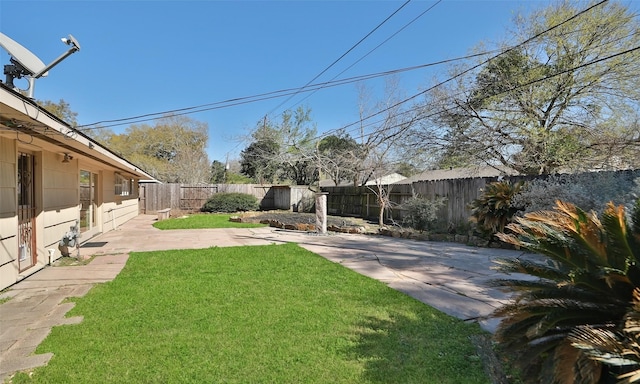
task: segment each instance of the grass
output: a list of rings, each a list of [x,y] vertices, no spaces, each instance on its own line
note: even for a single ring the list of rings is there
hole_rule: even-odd
[[[84,298],[79,298],[68,316],[85,316],[81,324],[54,327],[50,335],[37,349],[37,353],[53,352],[54,356],[46,367],[37,368],[30,378],[25,372],[13,378],[14,383],[333,383],[489,383],[469,337],[484,333],[476,324],[468,324],[448,316],[384,285],[327,260],[294,244],[132,253],[126,266],[114,281],[95,286]]]
[[[265,224],[253,223],[239,223],[228,221],[232,215],[226,214],[196,214],[180,218],[172,218],[156,222],[152,225],[155,227],[162,230],[179,229],[195,229],[218,228],[253,228],[266,226]]]

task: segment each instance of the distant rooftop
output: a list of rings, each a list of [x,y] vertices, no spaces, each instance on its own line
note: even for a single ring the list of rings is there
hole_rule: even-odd
[[[478,166],[476,167],[443,169],[437,170],[429,170],[394,183],[395,184],[409,184],[420,181],[429,181],[453,179],[460,179],[484,177],[513,176],[518,175],[518,172],[509,168],[501,166],[494,167],[486,166]]]

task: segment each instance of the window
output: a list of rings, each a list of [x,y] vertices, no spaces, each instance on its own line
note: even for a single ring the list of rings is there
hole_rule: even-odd
[[[127,196],[132,195],[134,191],[133,188],[133,179],[128,179],[121,175],[116,173],[115,176],[115,195],[123,196]]]

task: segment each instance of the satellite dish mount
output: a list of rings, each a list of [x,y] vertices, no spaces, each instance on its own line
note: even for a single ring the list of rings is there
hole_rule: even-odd
[[[68,50],[46,66],[38,57],[27,49],[4,34],[0,33],[0,47],[4,48],[11,55],[10,64],[4,66],[4,71],[7,86],[15,89],[14,80],[26,77],[29,84],[27,95],[29,98],[33,98],[35,84],[35,80],[41,77],[47,77],[48,71],[58,64],[70,55],[80,50],[80,46],[77,40],[71,35],[60,40],[71,47]]]

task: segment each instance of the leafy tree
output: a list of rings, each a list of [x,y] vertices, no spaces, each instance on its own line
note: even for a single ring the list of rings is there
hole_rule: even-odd
[[[626,373],[615,364],[625,357],[635,370],[640,367],[631,354],[622,356],[618,353],[637,341],[628,330],[624,320],[637,315],[637,297],[640,286],[640,210],[635,211],[632,224],[627,221],[624,207],[608,204],[600,218],[594,213],[588,213],[572,204],[558,201],[555,210],[530,213],[508,225],[511,234],[497,234],[501,240],[543,255],[545,259],[520,258],[500,260],[500,271],[508,273],[527,274],[530,278],[512,278],[495,281],[495,285],[515,294],[511,301],[494,312],[495,316],[502,319],[495,334],[496,339],[517,365],[523,369],[523,379],[529,383],[603,383],[611,373]],[[610,332],[621,337],[614,341],[616,354],[606,356],[602,353],[611,347],[604,336]]]
[[[226,182],[226,176],[225,178],[226,170],[226,165],[218,160],[214,160],[211,165],[211,178],[210,182],[213,184],[221,184]]]
[[[318,142],[316,155],[318,160],[317,162],[322,171],[337,185],[345,181],[353,181],[356,175],[355,171],[362,160],[362,148],[349,134],[343,131],[340,131],[335,134],[324,137]]]
[[[563,1],[516,19],[514,33],[505,41],[528,41],[514,49],[502,44],[503,53],[488,62],[451,68],[452,80],[443,86],[437,87],[430,93],[424,108],[432,116],[415,133],[415,144],[439,153],[443,159],[468,162],[505,165],[525,174],[549,174],[561,169],[581,169],[608,166],[613,167],[634,165],[640,145],[640,130],[637,125],[640,95],[640,52],[626,49],[640,46],[639,23],[633,12],[619,2],[603,3],[570,20],[590,3]]]
[[[45,109],[71,126],[75,128],[77,125],[77,119],[78,113],[73,111],[70,106],[70,104],[63,99],[61,99],[56,103],[49,100],[45,100],[43,101],[39,100],[36,102]]]
[[[266,138],[262,138],[250,144],[248,147],[241,151],[241,173],[254,179],[261,184],[268,183],[272,183],[278,171],[278,163],[274,160],[279,153],[279,144],[272,139]]]
[[[161,181],[166,182],[185,183],[189,184],[206,183],[210,182],[210,167],[206,150],[206,146],[208,138],[208,128],[206,123],[199,122],[184,116],[166,116],[155,121],[154,125],[133,125],[127,128],[124,133],[107,135],[105,144],[111,149],[125,157]]]
[[[251,184],[253,180],[250,178],[243,175],[239,173],[233,172],[232,171],[227,173],[227,177],[226,182],[228,184]]]
[[[308,185],[317,179],[317,167],[313,160],[313,150],[315,146],[316,129],[312,122],[310,115],[310,109],[301,107],[293,111],[284,111],[279,121],[268,121],[266,118],[260,122],[251,136],[251,143],[241,154],[242,173],[255,179],[259,182],[292,182],[299,185]]]
[[[416,165],[412,163],[404,161],[400,161],[395,167],[395,172],[406,177],[409,177],[417,174],[421,172],[420,171]]]
[[[316,145],[316,129],[311,118],[311,110],[308,108],[300,107],[293,111],[285,111],[282,115],[278,129],[281,142],[281,150],[279,160],[284,166],[282,178],[290,180],[297,185],[309,185],[318,180],[318,170],[311,155]]]

